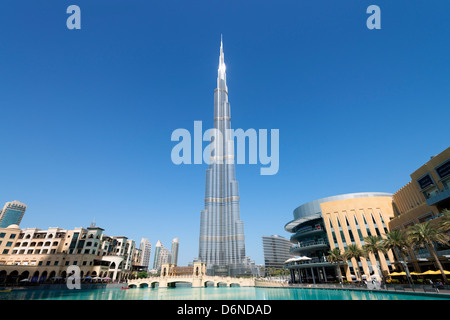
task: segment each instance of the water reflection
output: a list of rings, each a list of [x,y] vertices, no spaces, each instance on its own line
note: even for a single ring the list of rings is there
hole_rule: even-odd
[[[398,293],[393,293],[335,290],[293,288],[289,289],[283,288],[275,288],[217,287],[196,288],[184,287],[179,287],[175,288],[136,288],[124,290],[118,289],[74,290],[30,290],[14,291],[10,293],[0,293],[0,300],[437,300],[440,298],[435,297],[411,295]]]

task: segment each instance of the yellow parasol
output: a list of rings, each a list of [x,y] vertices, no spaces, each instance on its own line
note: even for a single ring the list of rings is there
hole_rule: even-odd
[[[406,275],[406,273],[404,272],[395,272],[388,275],[391,276],[397,276]]]
[[[427,271],[420,274],[422,275],[433,275],[440,274],[440,271],[429,270]]]

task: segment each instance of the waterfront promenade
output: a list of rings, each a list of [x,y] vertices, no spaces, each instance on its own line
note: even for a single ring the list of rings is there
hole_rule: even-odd
[[[348,283],[346,284],[331,283],[315,284],[291,284],[286,281],[281,281],[267,280],[263,278],[255,279],[255,287],[278,288],[293,288],[316,289],[352,290],[387,292],[391,293],[396,292],[401,293],[420,294],[446,296],[450,297],[450,285],[437,286],[435,285],[412,285],[390,284],[382,285],[380,289],[374,289],[370,288],[365,284]]]

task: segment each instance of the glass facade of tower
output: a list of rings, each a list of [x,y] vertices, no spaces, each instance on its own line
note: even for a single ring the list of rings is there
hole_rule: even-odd
[[[6,203],[2,211],[0,211],[0,228],[6,228],[11,225],[19,225],[25,212],[27,207],[25,204],[21,203],[18,201],[14,201]]]
[[[240,219],[239,196],[238,183],[235,178],[234,145],[231,133],[226,130],[231,128],[230,105],[228,101],[228,91],[226,83],[226,68],[224,60],[223,46],[221,42],[217,87],[214,93],[214,128],[222,139],[212,139],[210,165],[206,172],[205,208],[201,213],[199,245],[199,259],[206,264],[210,274],[217,270],[223,273],[225,269],[232,276],[243,272],[245,259],[245,243],[243,223]]]
[[[273,235],[271,236],[262,236],[263,247],[264,257],[264,263],[266,268],[273,268],[282,269],[286,260],[293,257],[293,254],[290,253],[290,249],[292,248],[293,244],[287,239],[278,235]]]

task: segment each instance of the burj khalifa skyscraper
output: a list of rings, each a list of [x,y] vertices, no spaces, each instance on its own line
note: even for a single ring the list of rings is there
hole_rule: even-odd
[[[226,81],[226,68],[224,60],[223,43],[221,40],[217,87],[214,92],[214,130],[218,131],[218,136],[211,140],[214,150],[211,154],[209,167],[206,172],[205,207],[201,214],[199,245],[199,260],[206,263],[209,274],[228,274],[232,276],[245,272],[245,240],[243,223],[240,219],[239,190],[235,175],[234,142],[230,132],[231,125],[230,104],[228,100],[228,91]]]

